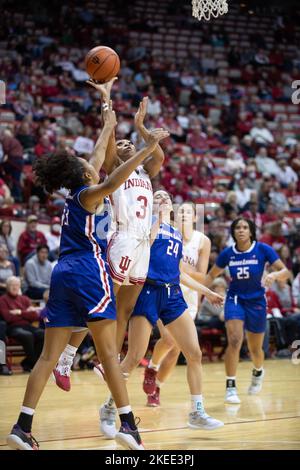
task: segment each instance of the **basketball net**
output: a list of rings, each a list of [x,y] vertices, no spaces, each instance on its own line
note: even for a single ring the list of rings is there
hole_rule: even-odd
[[[209,21],[211,17],[217,18],[219,16],[228,13],[228,5],[226,0],[192,0],[192,6],[193,8],[192,15],[199,20],[203,19]]]

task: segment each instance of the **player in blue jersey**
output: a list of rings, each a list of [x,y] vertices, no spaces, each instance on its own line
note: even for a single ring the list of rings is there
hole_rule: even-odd
[[[73,329],[88,326],[96,346],[97,354],[105,369],[108,385],[116,401],[121,423],[120,431],[115,435],[117,442],[129,449],[144,450],[132,413],[124,380],[117,360],[116,335],[116,313],[112,282],[107,270],[102,250],[106,250],[106,240],[100,240],[98,227],[102,222],[102,214],[105,198],[119,187],[142,161],[149,156],[160,140],[170,135],[161,129],[152,131],[147,146],[114,171],[103,183],[99,183],[99,173],[104,160],[109,138],[116,124],[116,118],[110,104],[104,112],[104,127],[96,144],[94,154],[90,163],[81,158],[74,157],[66,153],[48,155],[36,161],[35,170],[38,182],[50,193],[63,187],[70,191],[65,207],[62,225],[61,247],[59,260],[53,271],[51,280],[49,300],[46,307],[46,326],[44,346],[42,353],[29,378],[20,415],[7,440],[8,445],[14,449],[29,450],[38,450],[38,445],[31,433],[33,414],[51,373],[61,353],[70,339]]]
[[[180,269],[183,243],[181,233],[169,223],[170,219],[170,214],[173,209],[170,197],[165,191],[157,191],[154,195],[154,206],[157,220],[152,228],[151,238],[153,242],[151,248],[149,269],[145,284],[139,296],[129,323],[128,342],[128,352],[121,365],[121,370],[128,375],[139,364],[147,349],[152,329],[160,319],[177,342],[187,361],[187,378],[190,390],[192,407],[188,422],[189,427],[196,429],[212,430],[222,426],[222,422],[211,417],[205,412],[202,395],[202,377],[201,354],[196,328],[193,320],[187,311],[187,306],[180,287],[180,282],[206,296],[210,302],[219,305],[223,303],[223,297],[219,296],[195,281],[187,274]],[[114,416],[112,412],[110,427],[110,434],[108,423],[106,423],[106,436],[112,438],[115,430]],[[112,400],[108,400],[106,406],[113,406]]]
[[[256,227],[254,223],[247,219],[240,217],[231,224],[231,235],[235,243],[232,247],[227,248],[222,251],[207,276],[206,285],[210,286],[214,279],[222,273],[227,266],[229,269],[231,280],[227,294],[225,305],[225,318],[228,342],[225,358],[225,365],[227,378],[225,402],[236,404],[240,403],[236,387],[236,373],[239,360],[239,353],[243,340],[245,328],[248,346],[254,366],[251,383],[247,393],[255,394],[261,391],[264,374],[263,364],[264,356],[262,347],[266,325],[266,308],[265,287],[269,287],[275,280],[286,280],[290,276],[288,271],[273,248],[265,244],[256,241]],[[266,263],[268,263],[273,271],[263,278]]]

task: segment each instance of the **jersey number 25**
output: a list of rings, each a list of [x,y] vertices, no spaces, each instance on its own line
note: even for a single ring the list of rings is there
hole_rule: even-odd
[[[242,279],[249,279],[250,275],[249,271],[249,267],[245,266],[247,267],[238,267],[237,270],[237,279],[241,280]]]

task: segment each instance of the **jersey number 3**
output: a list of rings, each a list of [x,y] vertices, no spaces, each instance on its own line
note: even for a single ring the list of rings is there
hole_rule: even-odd
[[[237,279],[241,280],[242,279],[249,279],[250,275],[249,271],[249,267],[240,267],[238,268],[237,269]]]
[[[148,202],[146,197],[142,196],[139,196],[137,199],[137,201],[141,202],[141,206],[140,207],[141,211],[136,211],[136,214],[137,218],[144,219],[146,216],[146,210]]]

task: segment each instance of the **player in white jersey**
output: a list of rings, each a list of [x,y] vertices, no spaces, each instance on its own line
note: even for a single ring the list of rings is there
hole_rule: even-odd
[[[152,217],[153,193],[151,181],[159,172],[164,160],[164,152],[158,144],[153,153],[127,180],[112,196],[112,201],[115,213],[116,231],[112,236],[107,251],[107,257],[114,285],[114,290],[117,300],[117,347],[121,351],[129,319],[146,278],[150,259],[150,237]],[[133,143],[127,140],[116,141],[112,138],[110,144],[104,168],[108,174],[137,152]],[[135,116],[135,127],[146,143],[149,137],[149,132],[144,125],[144,121],[147,111],[148,98],[144,97]]]
[[[159,320],[158,325],[161,337],[157,342],[153,351],[152,357],[147,368],[145,370],[143,388],[147,396],[147,406],[159,406],[160,402],[159,396],[161,387],[176,366],[180,350],[169,332]],[[183,251],[182,266],[186,268],[187,272],[196,272],[203,275],[204,280],[207,272],[211,245],[210,240],[201,232],[195,230],[196,215],[194,206],[189,203],[184,203],[179,208],[177,216],[177,225],[183,236]],[[188,306],[187,311],[191,316],[194,321],[198,312],[199,300],[199,296],[197,292],[181,284],[181,286],[184,298]],[[200,276],[198,281],[202,282]]]

